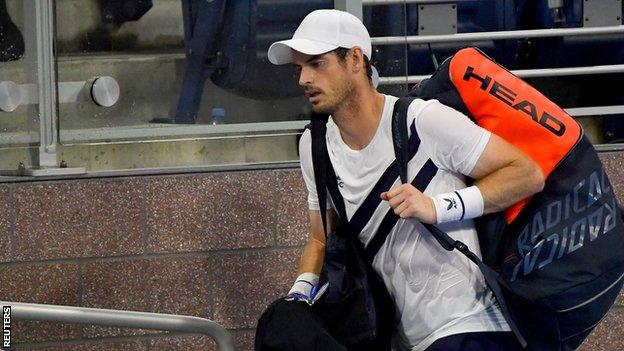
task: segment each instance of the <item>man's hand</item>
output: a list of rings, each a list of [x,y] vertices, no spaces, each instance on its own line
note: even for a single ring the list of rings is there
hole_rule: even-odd
[[[382,200],[388,201],[395,214],[399,215],[402,218],[414,218],[422,222],[431,224],[436,223],[436,210],[432,198],[423,194],[423,193],[410,184],[407,183],[383,193],[381,195]]]

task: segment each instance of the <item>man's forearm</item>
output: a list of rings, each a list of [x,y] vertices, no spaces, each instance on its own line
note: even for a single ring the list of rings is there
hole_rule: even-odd
[[[314,288],[318,283],[318,282],[323,260],[325,247],[323,243],[313,238],[311,238],[305,247],[301,258],[298,272],[298,276],[295,281],[288,294],[288,296],[298,300],[301,299],[308,300],[312,297]]]
[[[468,176],[476,180],[474,186],[450,192],[427,196],[410,184],[404,184],[381,194],[381,198],[389,203],[394,212],[402,218],[414,218],[425,223],[441,223],[479,217],[484,214],[500,211],[542,190],[544,185],[544,176],[539,166],[520,151],[498,136],[492,134],[484,150]]]
[[[305,247],[303,253],[301,257],[299,266],[298,275],[309,272],[314,274],[319,275],[322,267],[324,257],[325,249],[325,245],[321,242],[313,238],[308,241]]]
[[[518,202],[542,190],[544,185],[544,176],[541,170],[536,164],[522,160],[518,160],[507,165],[476,181],[475,184],[481,192],[484,204],[484,214],[501,211]]]

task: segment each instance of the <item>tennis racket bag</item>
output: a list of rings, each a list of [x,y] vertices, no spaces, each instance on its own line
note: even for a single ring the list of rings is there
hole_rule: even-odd
[[[499,274],[494,280],[501,292],[497,298],[506,300],[506,316],[518,330],[517,334],[528,350],[572,350],[578,347],[609,310],[621,290],[624,272],[624,228],[621,210],[614,195],[612,186],[597,154],[579,124],[562,109],[528,84],[495,62],[476,48],[465,48],[446,60],[433,75],[410,92],[411,97],[435,99],[466,114],[477,124],[515,145],[539,165],[545,176],[545,187],[541,192],[506,209],[503,225],[489,225],[490,232],[480,234],[480,242],[492,243],[486,238],[494,238],[496,257],[488,262]],[[400,144],[397,151],[397,138],[407,138],[407,130],[395,133],[395,149],[399,161]],[[448,238],[446,249],[466,249]],[[394,116],[403,122],[396,124],[403,128],[406,116],[399,113]],[[409,104],[408,98],[403,98],[403,105]],[[407,160],[398,162],[406,168]]]

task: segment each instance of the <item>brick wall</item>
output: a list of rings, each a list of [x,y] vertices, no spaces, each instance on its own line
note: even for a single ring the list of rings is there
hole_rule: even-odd
[[[255,324],[264,306],[287,291],[295,275],[298,258],[306,236],[307,215],[304,184],[297,169],[212,173],[185,175],[4,184],[0,185],[0,300],[193,315],[214,320],[232,331],[239,351],[252,351]],[[24,321],[13,321],[13,343],[19,350],[151,350],[216,350],[216,346],[208,337],[119,328]],[[582,350],[624,350],[624,296],[583,346]],[[620,199],[624,199],[624,157],[620,154],[601,154]]]

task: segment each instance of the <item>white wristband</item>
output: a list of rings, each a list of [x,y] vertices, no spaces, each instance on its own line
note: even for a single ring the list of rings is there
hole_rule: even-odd
[[[290,290],[288,294],[296,293],[304,295],[309,297],[312,289],[316,285],[317,285],[319,280],[319,276],[313,273],[306,272],[308,273],[303,273],[298,277]]]
[[[454,192],[435,195],[433,199],[436,211],[436,222],[441,223],[473,218],[481,216],[483,214],[484,206],[483,198],[481,193],[477,186],[472,186]]]

